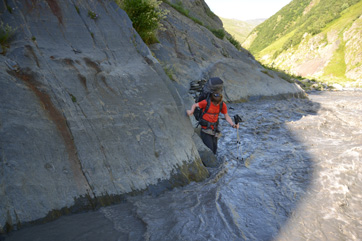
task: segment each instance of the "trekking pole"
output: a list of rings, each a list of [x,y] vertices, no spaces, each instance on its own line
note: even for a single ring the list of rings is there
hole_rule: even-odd
[[[237,129],[237,146],[240,154],[241,160],[242,162],[243,160],[241,148],[241,143],[239,135],[238,128]],[[240,116],[239,115],[235,115],[234,117],[234,121],[236,125],[241,122],[242,122],[242,120]],[[239,157],[236,158],[239,159]]]

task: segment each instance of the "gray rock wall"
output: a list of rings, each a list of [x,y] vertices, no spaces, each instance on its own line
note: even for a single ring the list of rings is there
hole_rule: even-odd
[[[193,129],[184,112],[182,101],[158,63],[134,30],[128,16],[111,1],[10,1],[6,3],[15,9],[10,14],[1,2],[1,20],[18,29],[6,54],[0,56],[0,190],[0,231],[10,230],[11,226],[44,218],[52,218],[60,214],[117,201],[119,195],[142,190],[161,182],[165,188],[203,179],[209,174],[202,164],[196,147],[192,139]],[[95,20],[88,16],[89,9],[100,16]]]
[[[211,29],[215,29],[216,30],[221,29],[223,28],[223,24],[219,17],[212,12],[209,7],[205,2],[204,0],[168,0],[168,1],[171,5],[175,5],[185,10],[188,14],[191,17],[198,21],[202,22],[203,25]]]
[[[161,4],[171,12],[163,23],[167,31],[158,32],[160,43],[150,47],[156,59],[135,31],[127,15],[112,1],[60,1],[52,0],[22,1],[8,0],[0,3],[0,19],[17,30],[6,53],[0,57],[0,233],[9,230],[14,226],[43,219],[48,220],[62,214],[113,203],[121,201],[124,194],[147,190],[156,194],[164,189],[204,179],[209,175],[200,159],[199,152],[204,158],[204,163],[210,166],[217,165],[217,161],[208,153],[194,134],[193,126],[185,115],[185,110],[193,102],[188,88],[191,81],[218,75],[225,81],[225,100],[230,101],[240,101],[262,96],[304,95],[300,88],[279,78],[272,72],[266,72],[247,51],[237,51],[229,42],[218,39],[206,28],[195,23],[166,4]],[[186,1],[185,6],[198,5],[190,14],[196,14],[207,7],[203,1]],[[202,17],[213,26],[219,27],[218,19],[207,20],[208,14]],[[99,16],[94,20],[87,15],[91,10]],[[7,7],[13,9],[11,14]]]
[[[178,89],[186,103],[189,98],[188,89],[192,81],[218,76],[224,80],[225,84],[224,96],[226,101],[243,101],[256,98],[265,97],[304,97],[304,91],[297,85],[280,78],[277,74],[272,71],[266,69],[259,64],[249,52],[243,49],[239,51],[226,39],[222,40],[218,38],[205,27],[195,23],[192,19],[180,14],[168,4],[161,5],[170,12],[168,16],[162,23],[167,30],[158,32],[160,43],[152,45],[150,48],[162,65],[172,76],[175,81],[175,85]],[[189,1],[185,1],[184,6],[189,6]],[[190,8],[190,12],[195,11]]]

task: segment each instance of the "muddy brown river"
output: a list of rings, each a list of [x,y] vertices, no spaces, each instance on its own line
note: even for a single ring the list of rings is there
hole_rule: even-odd
[[[200,183],[195,183],[166,192],[158,196],[143,195],[129,198],[126,203],[102,208],[97,211],[65,216],[46,224],[25,228],[11,233],[1,239],[10,240],[54,241],[61,240],[94,241],[109,240],[208,240],[329,240],[362,240],[362,91],[321,92],[309,93],[309,99],[261,100],[238,104],[229,104],[229,115],[239,114],[243,119],[238,132],[230,127],[225,121],[221,120],[223,135],[219,142],[218,159],[221,163],[219,168],[210,168],[211,177]],[[237,133],[240,137],[240,144],[237,143]]]

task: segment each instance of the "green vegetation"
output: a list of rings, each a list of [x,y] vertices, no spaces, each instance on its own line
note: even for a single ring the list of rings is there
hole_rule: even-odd
[[[10,6],[7,6],[7,10],[10,11],[8,12],[12,14],[14,9],[15,8],[11,8]]]
[[[180,13],[185,16],[189,18],[199,25],[204,26],[204,24],[198,19],[194,17],[193,17],[189,14],[189,10],[185,9],[181,1],[179,1],[175,4],[170,3],[168,0],[164,0],[162,1],[168,4]],[[205,26],[208,30],[212,32],[215,36],[223,40],[226,34],[224,29],[214,29],[208,26]],[[213,18],[213,17],[217,16],[210,10],[208,10],[207,13],[208,16]]]
[[[283,47],[284,50],[292,46],[298,45],[301,41],[304,33],[308,33],[314,35],[319,33],[330,23],[341,16],[342,11],[351,6],[359,2],[361,0],[320,0],[319,3],[308,9],[309,4],[315,1],[307,0],[294,0],[289,4],[263,23],[256,27],[251,33],[258,32],[258,36],[251,45],[249,50],[254,54],[262,50],[283,36],[295,30],[295,34],[289,38]]]
[[[224,29],[233,36],[233,38],[239,42],[239,43],[243,43],[249,34],[257,25],[255,24],[251,24],[247,22],[234,19],[230,19],[220,18],[222,20]]]
[[[324,72],[323,76],[328,78],[330,80],[334,80],[338,82],[342,82],[347,79],[345,75],[347,67],[346,65],[345,58],[345,44],[341,43],[338,48],[328,65],[324,68]]]
[[[163,26],[160,22],[166,16],[167,12],[161,9],[159,6],[161,3],[161,1],[155,0],[115,0],[118,5],[127,13],[133,24],[133,26],[145,43],[149,45],[158,42],[156,35],[156,30]]]
[[[264,70],[260,71],[274,78],[271,73],[267,70],[271,70],[281,78],[285,80],[290,83],[295,83],[299,85],[303,90],[308,91],[314,90],[321,91],[327,89],[333,89],[333,87],[327,84],[323,83],[320,82],[315,79],[311,78],[312,79],[307,79],[300,76],[293,75],[289,74],[284,71],[274,68],[263,65],[263,66],[266,70]]]
[[[205,9],[206,13],[209,17],[213,19],[214,18],[219,17],[209,9]]]
[[[73,103],[76,103],[77,101],[76,97],[74,95],[70,94],[69,94],[71,98]]]
[[[189,10],[186,10],[183,5],[181,1],[179,1],[175,4],[173,4],[166,0],[163,1],[165,2],[171,6],[180,13],[184,15],[185,16],[189,17]]]
[[[283,36],[276,41],[274,42],[258,53],[257,52],[254,56],[257,58],[266,54],[272,54],[274,59],[281,53],[284,51],[284,47],[289,38],[294,35],[295,31],[291,31],[293,32],[287,34],[284,36]]]
[[[289,4],[274,15],[270,18],[265,21],[254,29],[251,34],[257,31],[258,36],[253,42],[249,49],[253,54],[254,54],[262,50],[281,37],[292,31],[295,26],[296,21],[303,16],[303,10],[307,7],[311,0],[304,0],[296,1],[294,0]]]
[[[359,32],[362,28],[360,17],[362,12],[362,0],[294,0],[282,9],[276,14],[255,28],[250,35],[248,50],[259,60],[265,65],[281,68],[290,73],[303,73],[304,77],[314,78],[325,83],[338,83],[342,85],[355,81],[346,76],[353,76],[358,79],[359,70],[357,69],[361,58],[359,54],[361,49]],[[316,81],[312,81],[307,83],[302,82],[308,89],[310,84],[316,88],[325,88]]]
[[[274,78],[274,74],[273,76],[269,71],[265,70],[262,70],[261,72],[267,75],[272,78]]]
[[[220,39],[224,39],[226,33],[225,33],[224,29],[214,29],[208,28],[214,35]]]
[[[94,11],[90,10],[88,11],[88,15],[91,19],[95,20],[99,17],[98,14],[97,15]]]
[[[241,50],[242,48],[240,42],[239,42],[232,36],[227,36],[228,41],[236,47],[236,49]]]
[[[80,11],[78,6],[76,5],[74,5],[75,8],[78,14],[80,14]]]
[[[169,78],[170,79],[174,81],[175,81],[174,77],[173,76],[174,73],[172,67],[169,67],[163,66],[164,71]]]
[[[6,48],[8,48],[11,46],[9,45],[11,37],[13,36],[16,30],[16,28],[13,28],[7,24],[4,24],[1,20],[0,25],[0,42],[3,54],[6,53]]]
[[[185,16],[189,18],[195,22],[196,23],[203,26],[203,23],[198,19],[194,17],[193,17],[189,14],[189,10],[185,9],[181,1],[179,1],[175,4],[170,3],[168,0],[164,0],[162,1],[168,4],[180,13]]]
[[[12,14],[15,9],[16,8],[13,8],[9,5],[8,4],[7,0],[4,1],[4,2],[6,6],[6,8],[8,11],[8,12]]]

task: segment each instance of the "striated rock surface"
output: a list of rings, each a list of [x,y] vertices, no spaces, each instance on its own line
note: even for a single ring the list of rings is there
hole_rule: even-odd
[[[220,76],[225,82],[225,96],[227,101],[241,101],[257,97],[282,96],[303,96],[304,92],[294,84],[289,83],[261,67],[247,51],[238,51],[229,43],[217,38],[206,28],[195,23],[164,3],[163,7],[169,9],[170,13],[164,22],[166,30],[159,33],[160,43],[152,46],[154,57],[135,31],[127,15],[112,1],[59,1],[40,0],[36,1],[5,1],[0,3],[0,19],[17,30],[8,50],[0,58],[0,233],[21,227],[25,223],[50,220],[63,214],[89,209],[122,201],[125,195],[146,190],[156,195],[166,189],[204,179],[209,175],[200,158],[202,155],[205,165],[214,166],[217,162],[202,146],[194,133],[193,127],[184,112],[194,100],[188,92],[190,82],[213,76]],[[89,11],[97,14],[95,19],[89,16]],[[202,0],[199,10],[207,6]],[[212,26],[219,26],[215,18]]]
[[[190,16],[192,18],[196,20],[196,21],[200,21],[203,25],[211,29],[217,30],[219,29],[223,29],[223,24],[220,18],[212,12],[204,0],[182,0],[184,1],[176,0],[169,0],[168,3],[174,6]]]
[[[288,82],[280,77],[275,73],[266,69],[259,64],[249,52],[245,50],[239,51],[230,43],[226,40],[222,40],[218,38],[205,27],[195,23],[189,18],[180,14],[168,4],[162,4],[170,13],[163,23],[166,30],[158,33],[160,43],[152,45],[150,48],[162,65],[166,71],[174,80],[177,88],[185,101],[189,100],[188,90],[191,82],[205,78],[217,76],[223,79],[225,83],[224,96],[226,101],[243,101],[255,98],[268,96],[279,97],[293,96],[304,97],[304,92],[296,84]]]
[[[9,2],[15,8],[12,14],[8,13],[2,3],[2,18],[18,28],[10,49],[5,56],[0,55],[0,115],[1,157],[0,166],[0,232],[14,225],[47,217],[51,218],[60,214],[117,202],[122,194],[143,190],[162,181],[161,189],[204,179],[208,175],[192,139],[193,128],[183,112],[184,108],[176,91],[168,88],[170,82],[159,64],[152,56],[147,47],[138,36],[126,14],[111,2],[94,2],[77,5],[72,1],[35,1],[31,3]],[[94,20],[87,16],[88,10],[95,11],[100,17]]]

